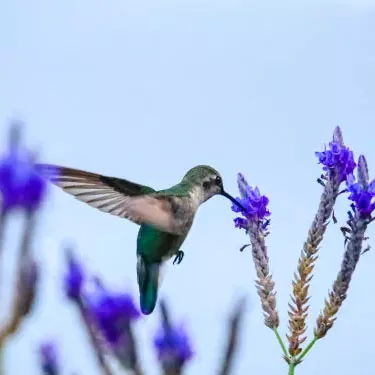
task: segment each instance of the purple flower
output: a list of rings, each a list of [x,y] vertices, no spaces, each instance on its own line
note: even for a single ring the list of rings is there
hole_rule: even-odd
[[[89,312],[95,322],[97,327],[108,343],[112,346],[123,344],[127,337],[126,338],[128,327],[130,322],[139,318],[140,317],[140,313],[136,307],[131,295],[127,293],[122,293],[115,291],[110,291],[102,285],[97,283],[94,293],[87,296]]]
[[[269,199],[265,196],[260,194],[258,187],[253,188],[249,186],[246,180],[240,172],[238,175],[238,185],[241,196],[241,198],[236,198],[237,201],[245,208],[245,212],[240,209],[237,205],[233,204],[232,207],[232,211],[236,212],[240,212],[245,218],[238,217],[234,219],[235,225],[237,228],[244,229],[248,228],[249,221],[254,221],[261,222],[265,221],[267,223],[263,229],[268,226],[269,222],[270,221],[265,219],[271,214],[268,208]]]
[[[348,199],[354,202],[356,210],[363,216],[371,216],[371,214],[375,208],[375,203],[374,199],[375,195],[375,179],[368,183],[368,181],[363,181],[361,184],[361,181],[356,182],[355,176],[351,174],[347,178],[346,184],[349,192],[350,192]],[[360,176],[361,170],[358,170],[358,180]],[[364,157],[359,157],[361,158],[365,161]],[[359,165],[363,164],[359,162]]]
[[[79,262],[74,255],[72,250],[68,249],[66,250],[67,262],[67,271],[65,275],[64,282],[64,286],[67,297],[75,301],[79,300],[81,296],[82,289],[85,278],[85,274],[83,266]]]
[[[40,345],[39,353],[40,357],[40,365],[42,370],[45,375],[56,375],[59,373],[59,369],[57,356],[57,352],[55,344],[51,342],[45,342]]]
[[[2,201],[2,209],[7,211],[19,207],[29,211],[37,209],[45,196],[46,188],[46,183],[36,172],[32,155],[26,150],[19,146],[18,127],[14,125],[10,133],[9,147],[7,152],[0,160],[0,201]]]
[[[179,328],[171,327],[169,330],[164,327],[160,328],[156,335],[154,339],[154,345],[157,352],[158,357],[159,361],[166,365],[169,363],[175,363],[182,364],[191,359],[194,353],[193,353],[190,340],[183,326],[177,327]]]
[[[334,134],[333,139],[329,144],[329,150],[326,149],[322,152],[315,152],[315,154],[318,158],[320,164],[323,164],[323,170],[327,172],[328,177],[333,173],[338,176],[338,182],[344,181],[348,175],[352,174],[356,164],[354,160],[353,152],[347,147],[343,143],[340,127],[336,127]]]

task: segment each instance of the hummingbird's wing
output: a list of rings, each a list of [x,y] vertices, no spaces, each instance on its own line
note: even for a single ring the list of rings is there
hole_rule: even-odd
[[[172,207],[171,202],[153,194],[157,192],[150,187],[132,182],[127,180],[111,177],[75,169],[49,164],[37,164],[36,167],[41,176],[49,180],[55,185],[59,187],[79,200],[86,203],[95,208],[107,213],[128,219],[137,224],[147,224],[165,232],[174,233],[174,229],[172,226]]]

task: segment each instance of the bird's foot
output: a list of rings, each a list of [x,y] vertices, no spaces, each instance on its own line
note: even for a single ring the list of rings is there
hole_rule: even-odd
[[[174,259],[173,264],[180,264],[184,257],[184,252],[182,251],[178,251]]]

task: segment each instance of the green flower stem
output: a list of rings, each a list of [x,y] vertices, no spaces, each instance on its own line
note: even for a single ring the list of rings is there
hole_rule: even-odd
[[[300,362],[308,353],[315,344],[317,342],[318,338],[315,337],[308,345],[304,350],[297,358],[297,362]]]
[[[288,375],[294,375],[295,373],[295,369],[296,365],[300,363],[301,361],[308,353],[315,344],[317,342],[318,338],[314,338],[303,351],[298,357],[294,357],[290,358],[289,368]]]
[[[289,364],[289,368],[288,375],[293,375],[295,374],[294,370],[296,365],[293,361]]]
[[[288,358],[288,353],[285,345],[284,344],[283,340],[281,338],[277,329],[278,328],[273,328],[273,331],[281,347],[283,353],[286,358]]]

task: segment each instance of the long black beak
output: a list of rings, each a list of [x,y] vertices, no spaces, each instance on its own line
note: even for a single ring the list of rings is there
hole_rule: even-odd
[[[221,195],[227,198],[240,208],[243,212],[246,212],[246,209],[234,198],[229,194],[223,190],[221,193]]]

